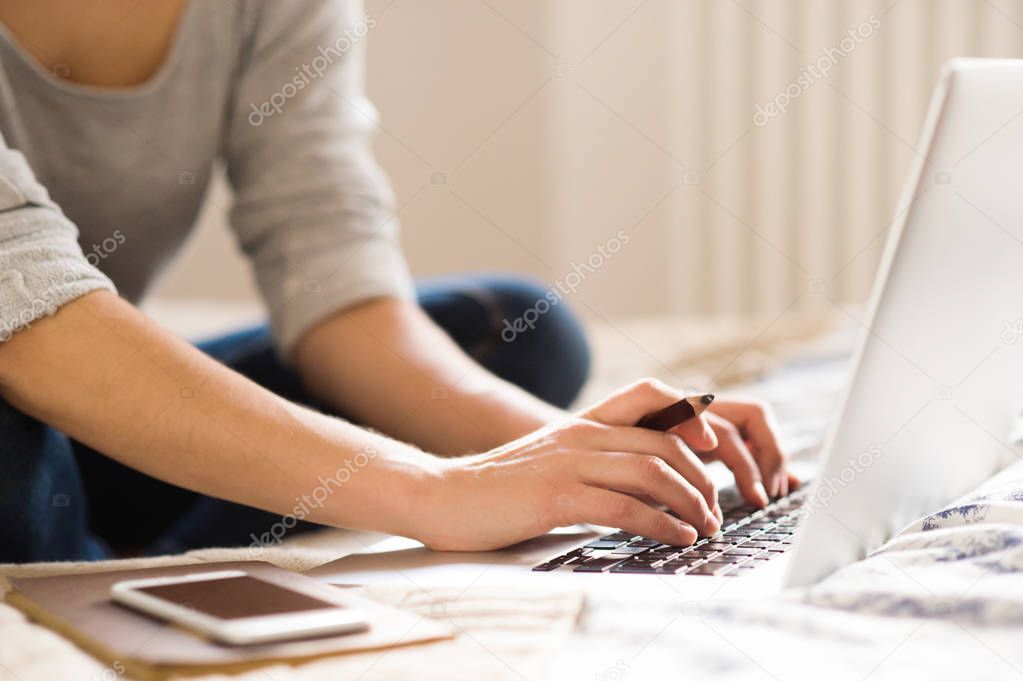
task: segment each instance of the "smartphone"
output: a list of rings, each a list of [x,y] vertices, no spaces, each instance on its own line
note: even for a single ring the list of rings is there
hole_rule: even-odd
[[[242,571],[232,570],[200,573],[183,576],[120,581],[111,586],[111,598],[115,602],[165,621],[172,622],[215,640],[232,645],[241,645],[282,641],[319,635],[346,633],[367,629],[368,625],[363,613],[326,600],[252,576]]]

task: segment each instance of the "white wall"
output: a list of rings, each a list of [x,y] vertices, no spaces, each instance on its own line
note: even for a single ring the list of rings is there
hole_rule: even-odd
[[[396,185],[408,254],[417,275],[468,270],[515,270],[549,281],[563,277],[624,229],[630,243],[585,279],[575,300],[584,312],[605,317],[694,312],[778,314],[789,305],[825,305],[823,296],[808,295],[811,280],[821,280],[831,297],[859,300],[867,291],[905,169],[915,153],[918,128],[941,63],[950,56],[1023,56],[1023,0],[928,0],[848,1],[824,0],[549,0],[377,0],[366,5],[379,24],[370,32],[369,91],[383,116],[376,152]],[[224,229],[221,208],[212,208],[178,269],[161,286],[162,296],[210,295],[245,300],[253,289]],[[755,105],[773,99],[800,75],[800,67],[820,56],[873,14],[879,26],[792,103],[789,111],[759,128],[752,120]],[[431,184],[433,173],[445,173],[447,184]],[[700,181],[686,185],[687,170]]]

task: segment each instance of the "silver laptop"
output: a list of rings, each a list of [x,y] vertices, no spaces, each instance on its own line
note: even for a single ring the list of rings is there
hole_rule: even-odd
[[[820,463],[811,483],[764,509],[753,509],[725,491],[721,501],[727,517],[721,532],[690,547],[673,547],[622,532],[570,527],[501,551],[481,553],[438,553],[387,542],[317,569],[313,574],[333,582],[358,583],[401,580],[454,585],[493,581],[525,581],[536,585],[565,580],[599,590],[663,588],[663,579],[683,580],[687,594],[764,592],[788,586],[811,584],[867,554],[911,522],[965,494],[995,472],[1011,455],[1008,442],[1023,395],[1023,196],[1023,60],[956,60],[947,65],[934,94],[913,166],[889,234],[870,304],[859,320],[863,333],[835,423],[820,449]]]

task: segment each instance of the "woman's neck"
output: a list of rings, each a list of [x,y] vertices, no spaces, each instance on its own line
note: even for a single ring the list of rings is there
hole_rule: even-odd
[[[155,2],[132,0],[98,0],[70,3],[65,0],[3,0],[0,4],[0,20],[25,50],[45,68],[60,77],[85,85],[116,88],[130,87],[144,83],[158,71],[168,55],[179,21],[189,0],[162,0]]]

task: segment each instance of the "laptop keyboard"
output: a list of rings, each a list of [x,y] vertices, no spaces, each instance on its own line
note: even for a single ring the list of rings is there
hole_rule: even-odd
[[[792,537],[798,526],[801,516],[796,512],[806,499],[808,485],[805,481],[799,489],[761,509],[743,502],[734,489],[720,494],[719,502],[723,510],[722,530],[709,537],[702,537],[690,547],[670,546],[647,538],[620,531],[609,534],[534,567],[533,571],[548,572],[560,569],[583,573],[672,574],[742,576],[767,561],[789,551],[792,547]]]

